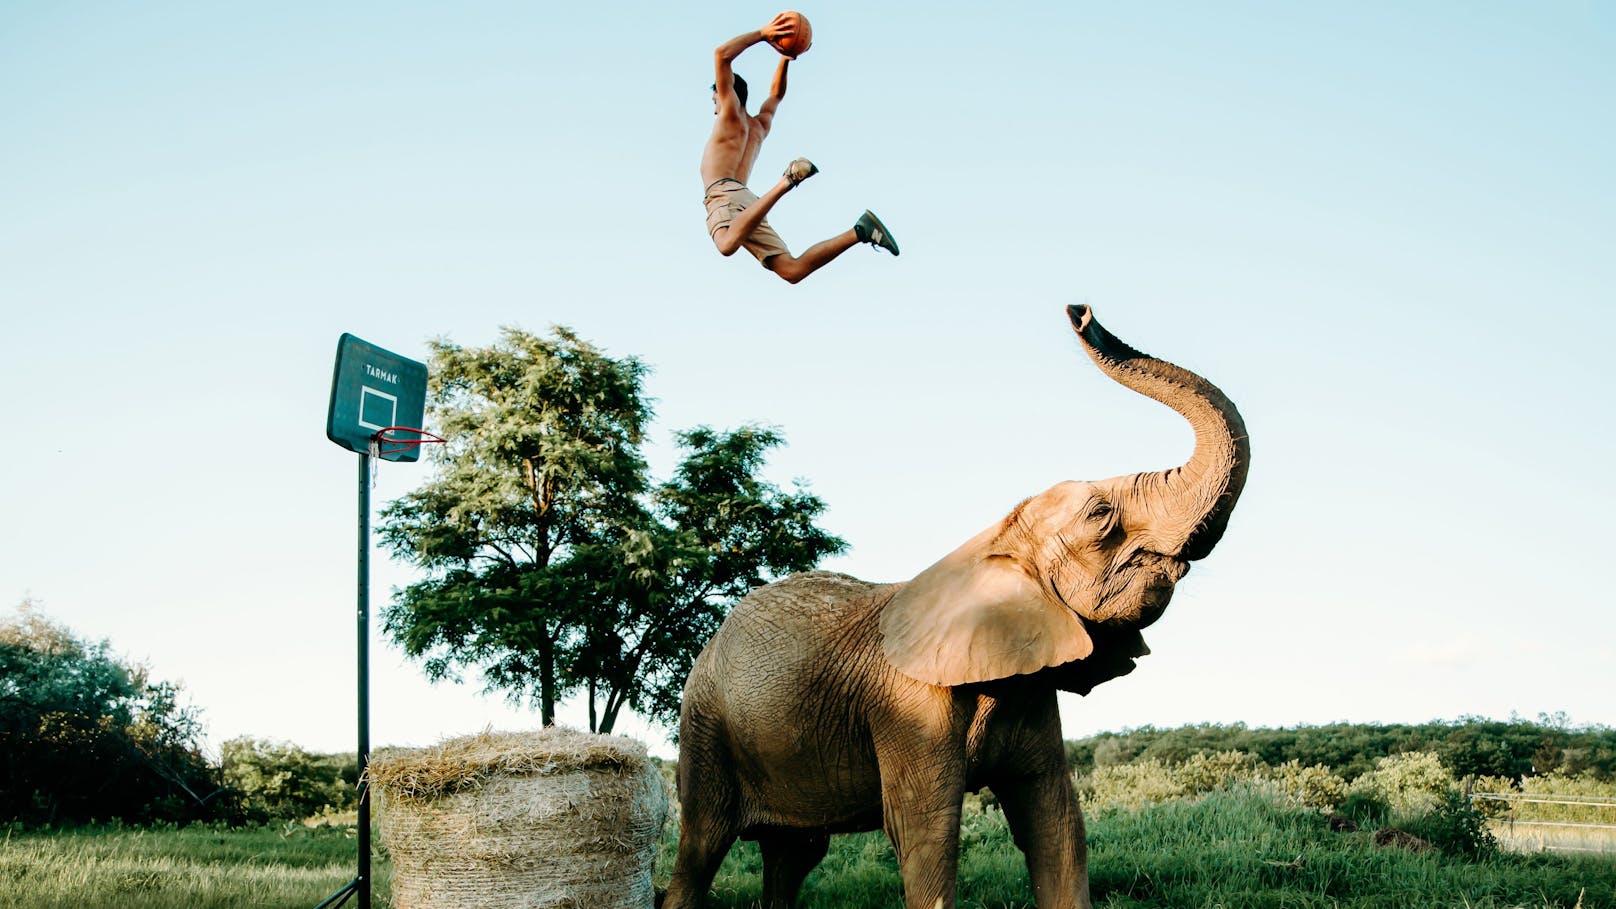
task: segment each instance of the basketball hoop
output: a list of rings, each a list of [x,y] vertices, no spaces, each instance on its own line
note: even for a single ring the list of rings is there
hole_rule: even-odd
[[[357,832],[358,872],[356,878],[318,905],[317,909],[340,907],[356,895],[358,909],[369,909],[371,892],[370,796],[367,770],[370,752],[370,673],[369,664],[370,616],[370,533],[371,495],[381,461],[410,462],[419,460],[421,444],[443,444],[447,440],[408,423],[424,424],[428,379],[427,366],[344,333],[338,341],[326,427],[327,439],[358,456],[358,521],[356,621],[357,657]]]
[[[399,426],[387,426],[372,434],[369,441],[369,452],[372,457],[379,459],[427,444],[444,444],[447,440],[417,427]],[[413,433],[414,438],[404,437],[398,433]]]

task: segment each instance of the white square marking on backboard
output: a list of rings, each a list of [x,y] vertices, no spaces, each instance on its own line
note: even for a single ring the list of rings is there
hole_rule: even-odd
[[[395,424],[397,403],[397,396],[365,386],[361,386],[361,393],[357,417],[357,421],[360,426],[375,431],[379,431]],[[366,395],[373,395],[387,400],[389,407],[388,411],[390,415],[388,424],[378,425],[366,422],[364,418]]]

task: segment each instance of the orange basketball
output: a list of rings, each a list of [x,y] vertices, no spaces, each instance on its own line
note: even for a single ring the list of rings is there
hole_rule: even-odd
[[[793,29],[793,34],[784,38],[770,40],[770,44],[784,56],[795,59],[810,48],[812,39],[812,28],[806,16],[797,11],[785,11],[775,18],[787,17]]]

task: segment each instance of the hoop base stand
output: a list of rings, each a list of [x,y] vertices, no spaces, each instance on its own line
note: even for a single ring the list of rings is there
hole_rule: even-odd
[[[335,909],[344,905],[349,897],[353,895],[359,889],[362,879],[355,879],[321,903],[317,905],[314,909]],[[366,902],[358,905],[368,905],[368,892],[365,898]]]

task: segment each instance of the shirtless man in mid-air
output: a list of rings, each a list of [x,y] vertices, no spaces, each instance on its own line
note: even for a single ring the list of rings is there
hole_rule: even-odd
[[[871,243],[898,255],[898,245],[878,218],[867,210],[849,230],[810,247],[795,257],[765,219],[770,209],[787,193],[818,170],[806,157],[792,161],[777,184],[760,197],[745,186],[779,104],[785,94],[789,59],[782,57],[775,72],[770,91],[754,117],[746,113],[746,84],[732,69],[733,61],[748,47],[767,40],[789,36],[794,28],[783,13],[762,29],[741,35],[717,47],[714,93],[717,120],[705,148],[701,165],[709,232],[719,251],[727,257],[742,247],[757,257],[763,266],[794,285],[859,242]]]

